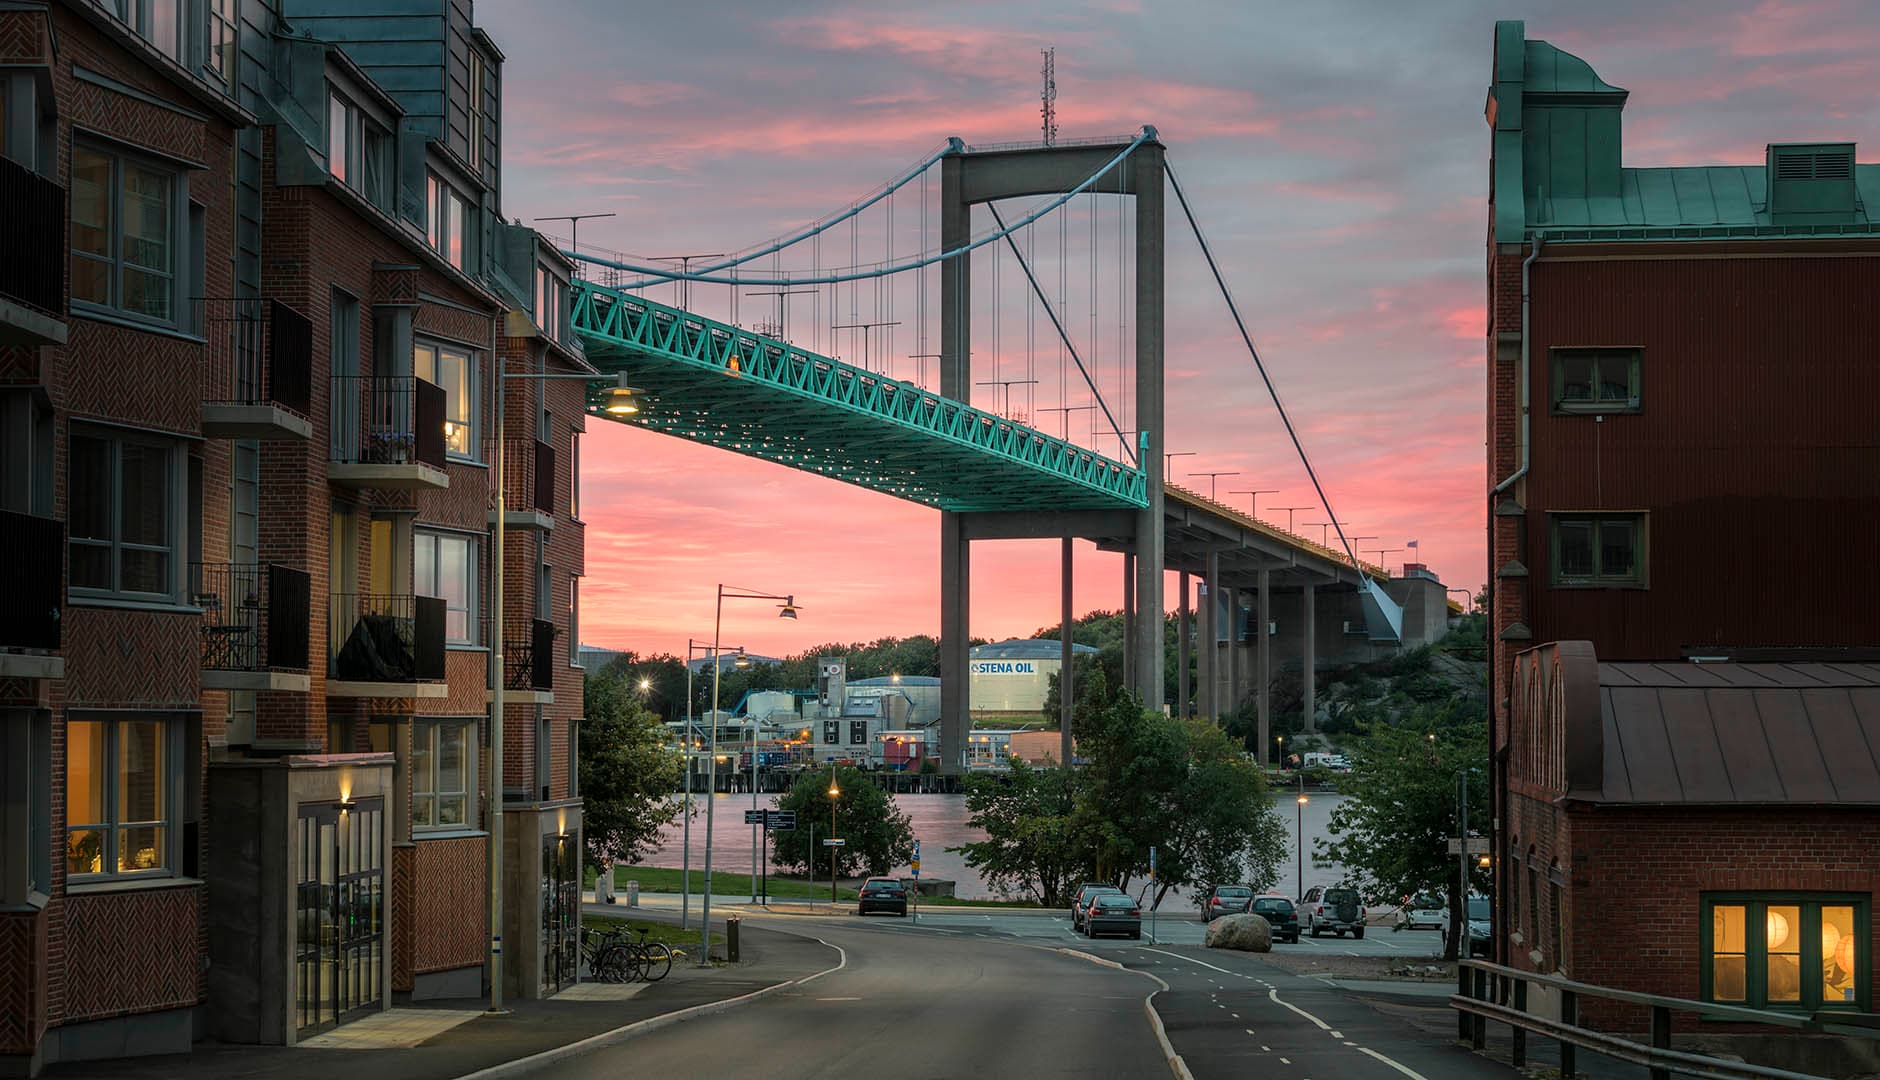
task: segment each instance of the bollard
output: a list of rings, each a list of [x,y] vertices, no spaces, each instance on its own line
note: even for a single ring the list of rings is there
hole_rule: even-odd
[[[627,883],[627,907],[637,907],[639,895],[639,881],[630,879]]]
[[[737,963],[739,959],[739,932],[741,924],[741,918],[737,916],[732,916],[726,919],[726,960],[730,963]]]

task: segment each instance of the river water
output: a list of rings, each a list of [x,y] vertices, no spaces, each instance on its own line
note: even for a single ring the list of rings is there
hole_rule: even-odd
[[[900,794],[890,796],[911,820],[915,837],[921,842],[922,878],[955,881],[955,895],[964,898],[995,898],[991,889],[952,847],[985,838],[982,832],[969,826],[964,794]],[[1324,838],[1332,811],[1348,796],[1312,794],[1302,812],[1293,793],[1274,793],[1274,806],[1287,825],[1287,855],[1276,890],[1296,897],[1298,885],[1297,838],[1302,832],[1305,844],[1304,886],[1335,883],[1342,877],[1340,866],[1312,861],[1316,839]],[[743,824],[744,812],[752,809],[751,795],[747,793],[716,795],[713,850],[714,870],[745,874],[752,870],[753,827]],[[643,861],[649,866],[680,867],[684,848],[682,824],[677,820],[662,831],[657,849]],[[692,796],[697,807],[691,825],[691,865],[695,872],[702,870],[705,848],[706,816],[703,793]],[[759,796],[759,807],[774,807],[775,797]],[[906,877],[910,868],[902,866],[895,873]],[[1181,899],[1173,895],[1164,906]]]

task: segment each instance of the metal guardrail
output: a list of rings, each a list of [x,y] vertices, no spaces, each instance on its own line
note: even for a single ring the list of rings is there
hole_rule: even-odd
[[[440,598],[402,594],[331,594],[329,622],[329,676],[344,680],[369,681],[442,681],[445,677],[445,602]]]
[[[446,464],[444,425],[445,392],[442,388],[415,376],[374,376],[332,376],[332,428],[330,452],[332,461],[350,464],[425,464],[441,470]]]
[[[1575,1075],[1577,1048],[1583,1048],[1647,1068],[1651,1080],[1667,1080],[1673,1074],[1720,1080],[1826,1080],[1814,1075],[1671,1049],[1671,1013],[1696,1012],[1708,1019],[1780,1027],[1798,1031],[1880,1039],[1880,1026],[1868,1026],[1867,1017],[1824,1010],[1808,1015],[1690,1000],[1610,988],[1465,958],[1458,962],[1458,991],[1450,1000],[1458,1013],[1459,1036],[1480,1051],[1485,1045],[1487,1020],[1507,1023],[1513,1030],[1512,1064],[1519,1069],[1526,1065],[1526,1035],[1531,1032],[1558,1041],[1561,1076]],[[1581,999],[1610,1000],[1650,1009],[1650,1044],[1578,1025]],[[1560,993],[1560,1021],[1527,1012],[1529,985],[1545,987]]]
[[[511,690],[538,690],[553,691],[555,625],[551,621],[534,618],[531,622],[529,637],[520,639],[506,638],[504,644],[505,665],[506,669],[505,688]]]
[[[201,633],[201,665],[205,670],[258,671],[273,669],[305,671],[309,665],[310,577],[307,572],[276,564],[215,564],[195,563],[191,565],[191,595],[194,603],[204,611]]]
[[[10,159],[0,158],[0,205],[7,209],[0,217],[0,250],[7,254],[0,262],[0,295],[56,317],[64,318],[65,189]]]

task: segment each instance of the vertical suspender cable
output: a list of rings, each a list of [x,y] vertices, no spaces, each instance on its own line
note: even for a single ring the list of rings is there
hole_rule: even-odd
[[[1329,504],[1329,500],[1260,356],[1235,302],[1173,170],[1164,160],[1164,169],[1222,296],[1301,461],[1328,517],[1355,569],[1368,583],[1369,579],[1351,546]]]

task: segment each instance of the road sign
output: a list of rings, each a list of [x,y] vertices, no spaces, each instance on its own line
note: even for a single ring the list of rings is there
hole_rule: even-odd
[[[842,838],[826,838],[822,840],[822,846],[833,847],[845,846],[846,840]]]
[[[760,810],[744,810],[744,823],[755,825],[764,823],[766,811]]]
[[[1466,854],[1489,854],[1491,850],[1489,838],[1481,837],[1472,837],[1467,840]],[[1448,854],[1453,856],[1465,854],[1462,840],[1455,838],[1450,838],[1447,843]]]
[[[912,876],[917,880],[920,875],[920,842],[915,840],[913,854],[911,862]]]
[[[765,812],[766,817],[764,822],[767,828],[774,830],[793,830],[797,827],[796,820],[796,811],[788,811],[770,810]]]
[[[1155,880],[1156,874],[1157,850],[1155,846],[1149,847],[1149,876],[1151,881]]]

